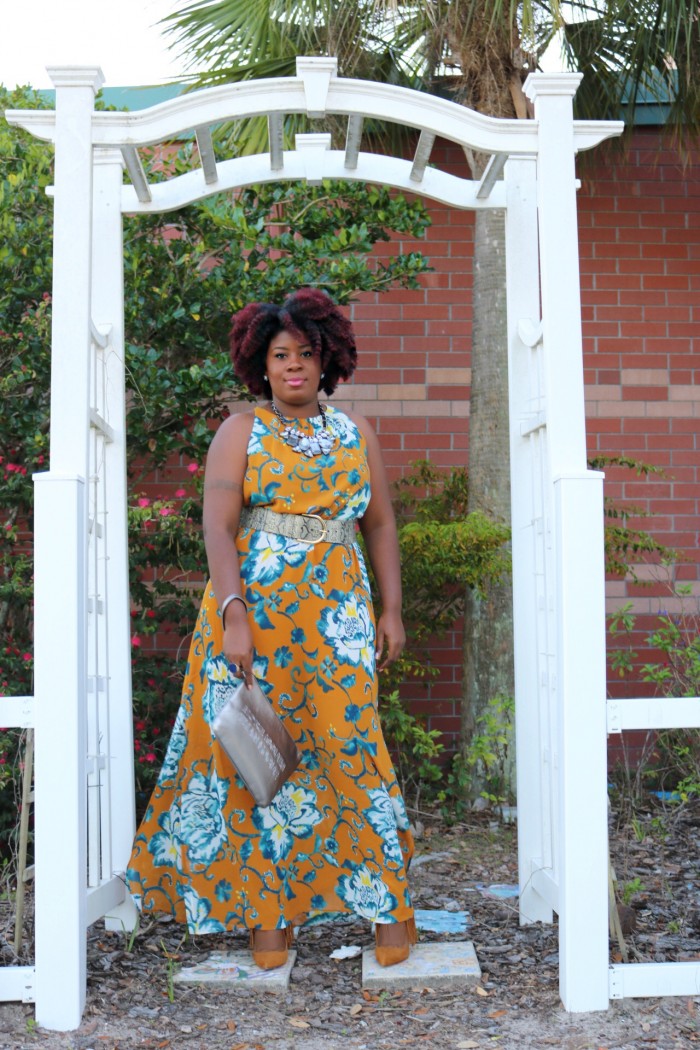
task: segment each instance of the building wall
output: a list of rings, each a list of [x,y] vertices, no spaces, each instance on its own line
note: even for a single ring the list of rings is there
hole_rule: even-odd
[[[625,455],[663,470],[647,478],[617,467],[607,468],[605,492],[613,500],[639,507],[648,517],[636,521],[657,539],[680,552],[673,574],[660,565],[638,567],[641,584],[610,579],[607,591],[610,612],[628,601],[639,618],[630,640],[642,661],[655,657],[645,641],[660,609],[695,611],[697,599],[672,597],[674,580],[699,593],[697,552],[700,517],[699,389],[696,380],[700,372],[700,181],[697,165],[684,168],[673,151],[661,146],[657,129],[637,129],[626,154],[603,148],[580,164],[579,227],[588,444],[589,455]],[[352,307],[361,361],[353,382],[335,394],[334,402],[361,411],[375,423],[391,478],[399,477],[416,457],[424,457],[443,467],[468,463],[473,214],[431,205],[432,224],[422,248],[434,269],[417,290],[364,298]],[[431,725],[453,735],[459,730],[460,634],[458,629],[433,650],[442,672],[435,684],[413,688],[417,707],[430,716]],[[469,174],[460,150],[444,143],[432,161],[458,174]],[[634,678],[622,681],[611,670],[609,686],[612,695],[637,695],[651,690]],[[403,241],[402,248],[415,249],[415,242]]]

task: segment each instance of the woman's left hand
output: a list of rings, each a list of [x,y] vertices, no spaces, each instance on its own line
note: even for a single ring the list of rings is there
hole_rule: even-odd
[[[399,657],[405,645],[406,637],[400,614],[396,613],[383,612],[377,624],[376,637],[376,658],[378,662],[378,671],[382,671]]]

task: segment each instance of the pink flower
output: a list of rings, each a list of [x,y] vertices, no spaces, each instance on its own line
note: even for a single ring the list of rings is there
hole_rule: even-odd
[[[155,753],[151,751],[147,753],[143,756],[143,761],[147,762],[152,763],[156,761],[156,757]]]
[[[169,507],[162,507],[159,512],[160,516],[168,516],[174,513],[173,508]]]
[[[149,507],[151,500],[145,497],[140,497],[137,502],[139,507]]]
[[[23,660],[26,661],[31,661],[33,657],[31,653],[27,652],[26,651],[23,655]]]
[[[186,490],[182,488],[176,490],[175,495],[176,498],[184,498],[186,495]]]
[[[196,473],[199,469],[199,465],[195,463],[190,463],[187,467],[188,473],[192,474]]]
[[[131,641],[131,645],[134,647],[140,647],[141,645],[141,640],[139,636],[135,634],[135,635],[132,636]]]

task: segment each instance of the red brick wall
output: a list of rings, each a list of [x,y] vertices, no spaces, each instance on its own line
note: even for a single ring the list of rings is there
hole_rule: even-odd
[[[664,469],[664,475],[645,478],[615,467],[608,470],[606,493],[614,499],[639,506],[650,516],[638,523],[681,554],[674,578],[698,591],[699,465],[698,327],[700,322],[700,177],[697,165],[684,170],[672,152],[661,149],[657,129],[637,130],[627,153],[602,152],[582,168],[579,213],[584,350],[589,454],[628,455]],[[364,413],[375,423],[391,476],[397,477],[415,457],[423,456],[442,466],[467,463],[470,367],[472,214],[431,205],[432,226],[422,247],[436,271],[423,280],[421,290],[364,299],[353,308],[361,361],[352,386],[336,394],[335,401]],[[642,660],[653,658],[645,643],[659,609],[680,610],[681,601],[670,597],[668,572],[660,566],[638,568],[646,586],[615,580],[607,584],[610,611],[629,601],[639,618],[632,641]],[[459,728],[460,639],[457,631],[436,653],[441,669],[440,680],[428,689],[419,687],[419,708],[431,716],[431,724],[453,735]],[[444,145],[432,160],[458,174],[469,174],[458,148]],[[610,674],[610,693],[633,695],[650,690],[636,681],[622,682]]]

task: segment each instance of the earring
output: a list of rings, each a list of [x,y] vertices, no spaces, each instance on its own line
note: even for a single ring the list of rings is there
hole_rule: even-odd
[[[263,376],[265,382],[268,382],[268,378],[267,374],[264,374],[264,378]]]
[[[323,379],[325,378],[325,372],[322,372],[320,378]]]

